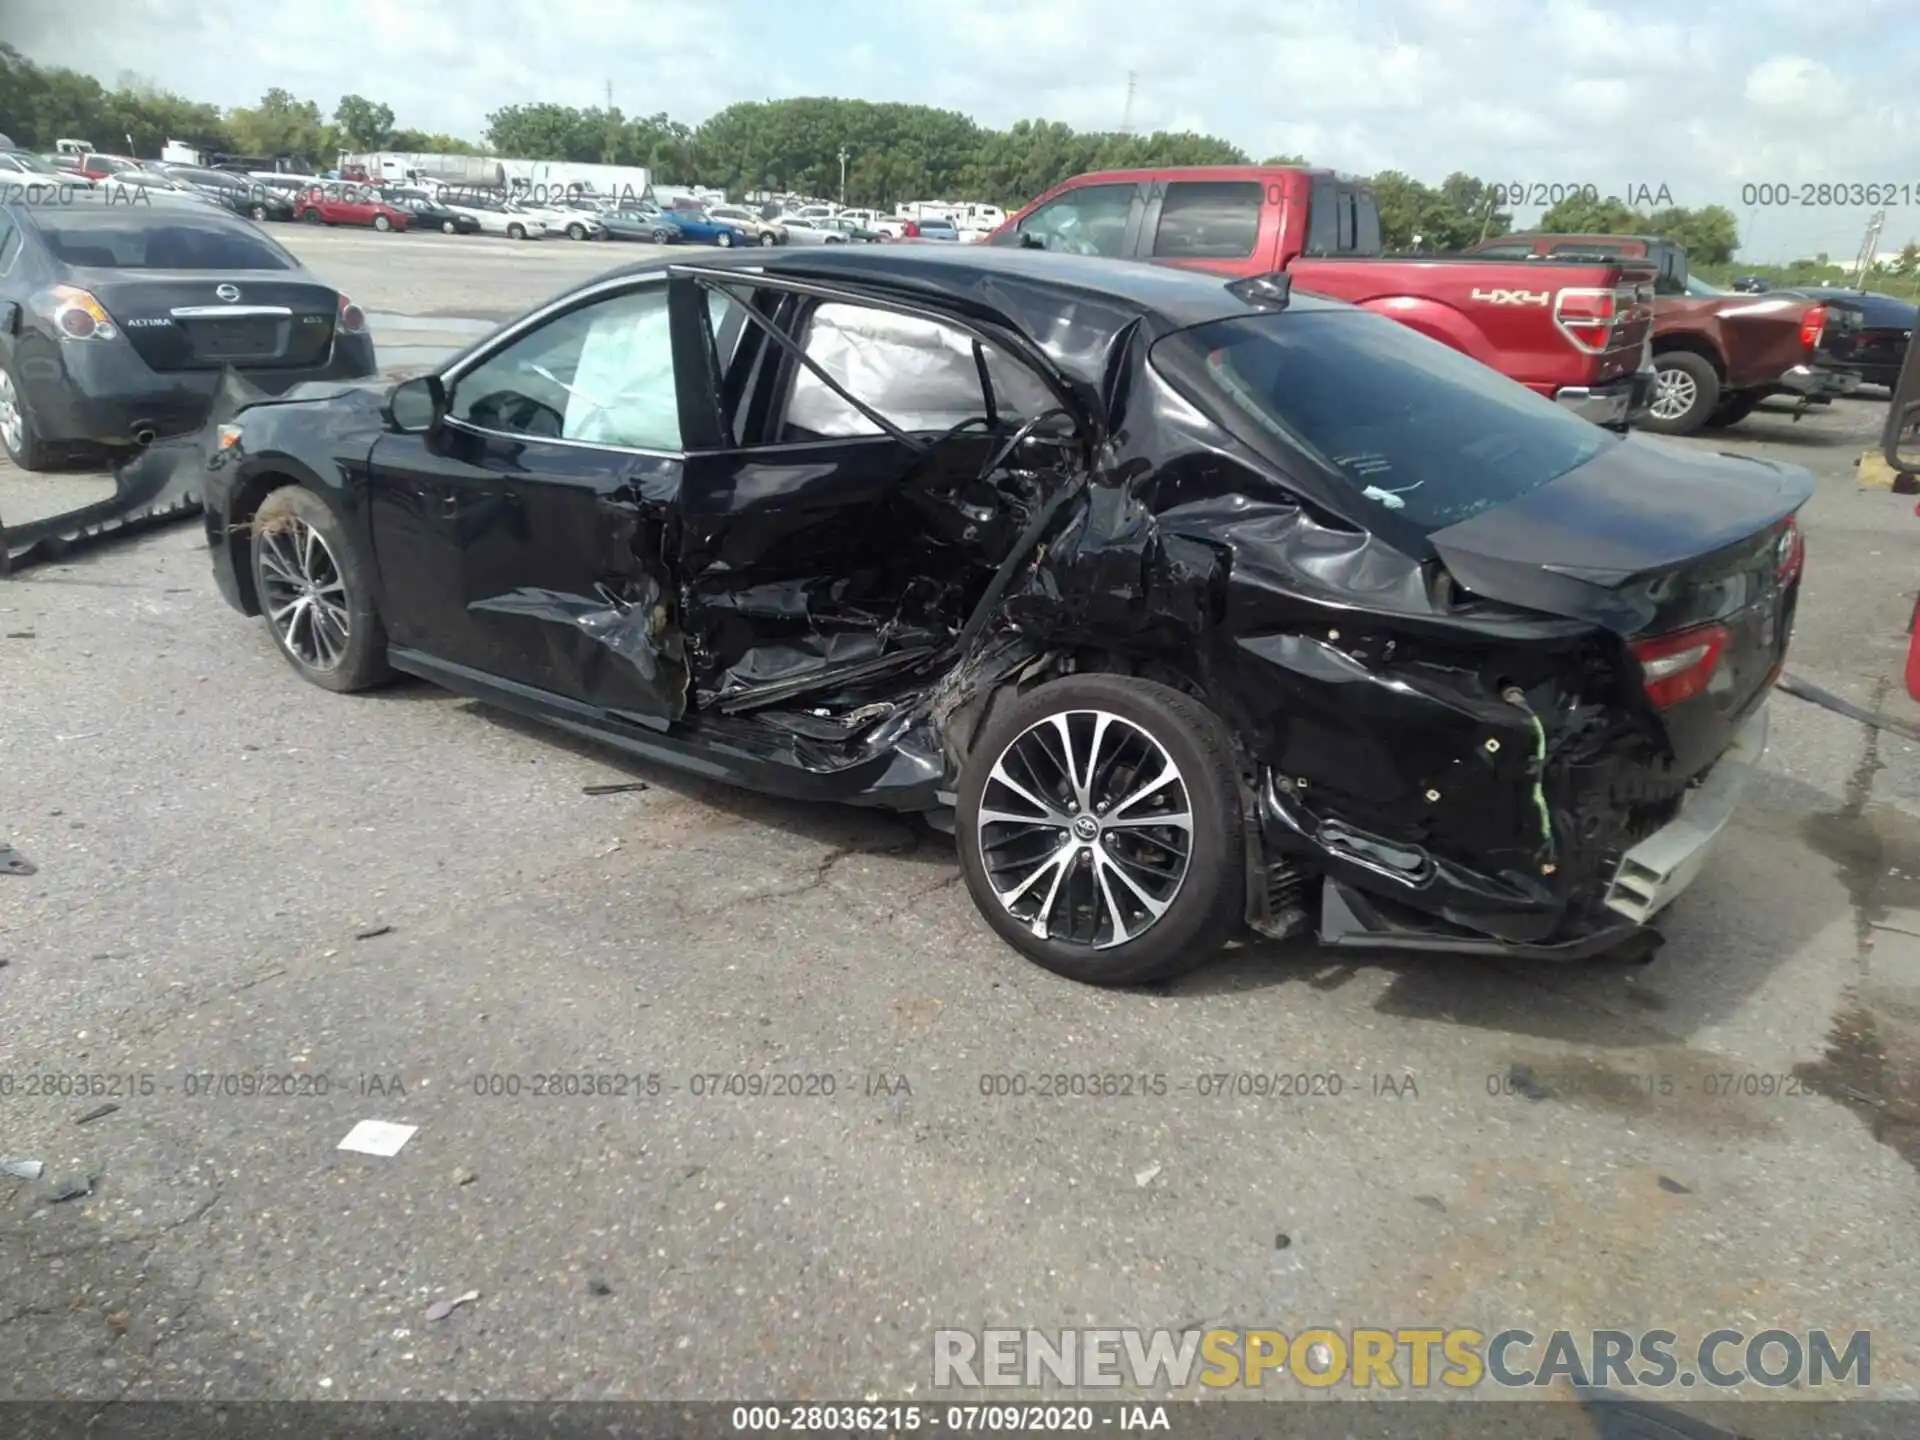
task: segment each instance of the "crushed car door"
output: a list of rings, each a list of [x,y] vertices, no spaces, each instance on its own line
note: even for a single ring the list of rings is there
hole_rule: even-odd
[[[684,712],[686,687],[661,534],[682,473],[680,391],[664,276],[655,275],[597,292],[535,318],[447,372],[447,416],[427,434],[384,434],[371,455],[372,512],[385,615],[393,643],[447,664],[663,724]]]
[[[1058,475],[1005,464],[1015,447],[1061,459],[1074,448],[1074,424],[1052,385],[1032,365],[1015,358],[1010,336],[992,337],[916,307],[735,273],[719,283],[686,272],[674,282],[724,294],[715,337],[730,336],[721,444],[689,453],[680,494],[677,556],[695,707],[740,713],[906,673],[950,646]],[[772,325],[745,322],[749,305]]]

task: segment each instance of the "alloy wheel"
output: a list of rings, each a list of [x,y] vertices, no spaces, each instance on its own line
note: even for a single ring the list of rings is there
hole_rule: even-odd
[[[18,394],[12,376],[4,370],[0,370],[0,438],[9,454],[18,454],[23,450],[25,439],[25,423]]]
[[[1655,393],[1650,408],[1651,414],[1662,420],[1675,420],[1688,413],[1698,401],[1698,386],[1692,376],[1680,369],[1661,369],[1656,372]]]
[[[316,671],[330,671],[339,666],[346,654],[351,624],[345,583],[337,560],[318,530],[296,516],[288,516],[258,536],[263,608],[287,650],[305,666]]]
[[[1106,950],[1139,938],[1165,915],[1183,889],[1192,859],[1194,822],[1186,779],[1163,745],[1138,724],[1108,711],[1079,710],[1047,715],[1014,737],[994,764],[981,798],[976,837],[983,869],[1000,904],[1040,940]]]

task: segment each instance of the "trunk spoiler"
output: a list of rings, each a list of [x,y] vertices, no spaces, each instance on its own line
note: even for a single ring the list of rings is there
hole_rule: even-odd
[[[0,513],[0,577],[59,560],[108,541],[184,520],[201,513],[199,486],[209,433],[255,402],[271,398],[230,369],[224,375],[205,426],[196,433],[155,442],[114,468],[115,494],[75,509],[9,526]]]

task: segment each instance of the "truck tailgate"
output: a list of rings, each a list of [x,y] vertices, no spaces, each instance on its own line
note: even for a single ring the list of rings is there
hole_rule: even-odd
[[[1629,377],[1639,368],[1652,329],[1655,268],[1650,262],[1522,261],[1451,257],[1428,259],[1301,258],[1287,268],[1299,287],[1374,310],[1455,347],[1546,396],[1568,387],[1592,387]]]

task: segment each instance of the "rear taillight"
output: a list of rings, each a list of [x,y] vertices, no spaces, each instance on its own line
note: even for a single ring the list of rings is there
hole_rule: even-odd
[[[1723,625],[1712,624],[1629,644],[1630,651],[1640,666],[1646,695],[1655,708],[1666,709],[1700,695],[1708,687],[1730,635]]]
[[[1590,353],[1599,353],[1607,349],[1611,342],[1614,328],[1621,314],[1620,299],[1613,289],[1570,288],[1559,291],[1555,298],[1554,315],[1556,325],[1577,347]]]
[[[1803,348],[1810,351],[1818,347],[1822,338],[1828,315],[1828,307],[1824,305],[1815,305],[1804,315],[1799,332],[1799,339]]]
[[[1777,574],[1779,584],[1784,587],[1799,579],[1804,567],[1805,555],[1804,537],[1795,519],[1790,517],[1786,522],[1779,544]]]
[[[32,301],[34,311],[57,329],[62,339],[82,340],[116,338],[118,331],[106,309],[89,291],[62,283],[39,292]]]
[[[339,298],[338,329],[347,333],[358,334],[365,331],[365,315],[346,295],[341,294]]]

